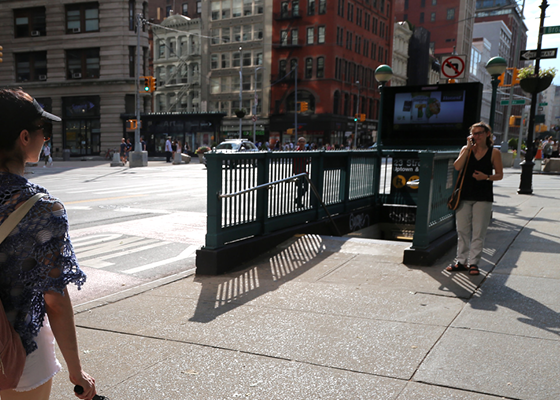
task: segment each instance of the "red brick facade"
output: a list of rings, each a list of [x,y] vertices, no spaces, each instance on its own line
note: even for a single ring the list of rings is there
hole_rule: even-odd
[[[393,5],[391,0],[309,0],[289,1],[274,1],[273,17],[271,71],[271,134],[284,142],[296,140],[286,135],[287,129],[294,127],[296,74],[294,68],[297,62],[297,100],[307,102],[310,110],[298,114],[298,134],[313,142],[346,144],[348,139],[344,132],[354,131],[353,117],[358,105],[360,114],[366,114],[367,121],[359,125],[358,144],[364,146],[372,142],[372,131],[376,131],[376,123],[379,104],[378,84],[374,77],[374,71],[380,64],[390,64],[392,55],[393,17]],[[359,91],[359,107],[357,102]]]

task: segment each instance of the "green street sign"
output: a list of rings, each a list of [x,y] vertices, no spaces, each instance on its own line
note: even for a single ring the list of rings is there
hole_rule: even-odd
[[[526,103],[524,99],[514,99],[516,100],[512,100],[511,103],[513,105],[523,105]],[[508,100],[501,100],[500,103],[500,105],[509,105],[510,103],[510,101]]]
[[[544,102],[545,103],[539,103],[540,108],[541,107],[548,106],[548,103]]]
[[[544,34],[553,34],[560,33],[560,26],[552,26],[550,27],[544,27],[543,35]]]

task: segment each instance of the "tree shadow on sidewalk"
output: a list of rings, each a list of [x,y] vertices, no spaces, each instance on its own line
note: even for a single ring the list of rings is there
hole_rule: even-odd
[[[202,286],[195,313],[188,321],[205,323],[213,320],[219,316],[279,288],[283,284],[300,276],[318,265],[339,249],[330,245],[328,251],[320,235],[308,234],[310,235],[296,236],[274,249],[249,262],[252,267],[242,266],[242,270],[219,276],[196,276],[194,281],[200,283]]]

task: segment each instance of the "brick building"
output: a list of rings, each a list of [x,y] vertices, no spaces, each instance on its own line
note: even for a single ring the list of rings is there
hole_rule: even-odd
[[[298,135],[304,135],[309,142],[347,145],[354,131],[354,113],[366,114],[366,121],[359,124],[357,144],[363,146],[371,144],[375,139],[379,105],[378,85],[374,77],[374,71],[380,64],[390,64],[392,55],[393,15],[392,0],[366,0],[358,2],[344,0],[328,1],[323,0],[289,1],[273,1],[271,76],[271,98],[270,135],[272,140],[279,140],[283,143],[297,140],[293,135],[288,134],[288,129],[294,128],[297,86],[297,100],[308,103],[308,111],[297,114]]]

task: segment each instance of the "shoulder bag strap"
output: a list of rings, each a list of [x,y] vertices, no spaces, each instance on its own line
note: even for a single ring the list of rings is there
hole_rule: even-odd
[[[0,226],[0,243],[4,241],[4,240],[19,223],[23,218],[27,214],[31,208],[38,200],[47,195],[44,193],[37,193],[26,201],[26,202],[9,215],[6,219]]]
[[[471,148],[468,153],[466,162],[464,166],[461,170],[457,179],[453,193],[458,188],[462,188],[463,183],[466,172],[467,167],[469,162],[472,150],[472,148]]]

